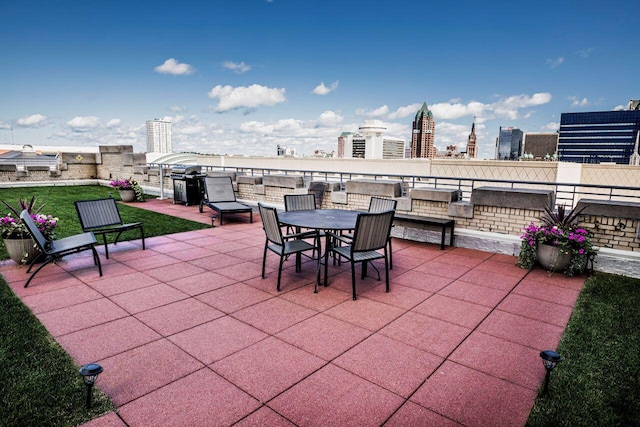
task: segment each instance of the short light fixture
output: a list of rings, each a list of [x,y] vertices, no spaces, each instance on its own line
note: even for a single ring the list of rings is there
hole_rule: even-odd
[[[102,366],[96,363],[91,363],[85,365],[80,368],[79,373],[83,378],[83,380],[87,388],[86,407],[88,410],[91,406],[91,401],[92,389],[94,384],[97,379],[98,375],[103,372]]]
[[[563,360],[561,355],[554,351],[550,350],[545,350],[540,352],[540,356],[542,359],[543,364],[546,370],[546,374],[543,394],[546,395],[548,391],[548,385],[550,377],[551,372],[556,366],[559,363]]]

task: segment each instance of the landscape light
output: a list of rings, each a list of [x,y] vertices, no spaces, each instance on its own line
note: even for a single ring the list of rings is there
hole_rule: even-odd
[[[543,394],[546,395],[548,391],[548,385],[550,377],[551,372],[556,366],[559,363],[563,360],[561,355],[551,350],[545,350],[540,352],[540,356],[542,359],[543,364],[546,370],[545,384]]]
[[[99,364],[95,363],[91,363],[83,366],[80,368],[79,373],[83,378],[83,380],[87,388],[86,408],[89,409],[91,406],[91,399],[92,389],[94,384],[97,379],[98,375],[103,372],[103,368]]]

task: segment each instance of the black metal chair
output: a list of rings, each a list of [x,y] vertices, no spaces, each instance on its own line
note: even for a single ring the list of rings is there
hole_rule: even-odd
[[[139,229],[142,242],[142,249],[145,250],[145,238],[142,222],[128,223],[124,223],[121,217],[118,209],[116,200],[111,198],[91,200],[76,201],[75,206],[81,226],[84,232],[90,231],[97,235],[101,235],[104,243],[106,259],[109,259],[107,235],[116,233],[114,245],[117,243],[122,233],[131,230]]]
[[[392,199],[388,199],[374,196],[375,197],[371,197],[368,212],[372,213],[376,213],[383,212],[392,210],[394,213],[397,205],[397,200]],[[388,241],[389,253],[389,267],[392,271],[393,267],[392,244],[392,239],[390,235]],[[342,236],[349,239],[353,239],[353,234],[349,233]]]
[[[231,177],[225,176],[217,177],[204,177],[205,196],[199,206],[199,212],[203,213],[203,206],[207,206],[219,214],[220,221],[220,225],[223,225],[223,215],[230,213],[250,213],[250,223],[252,223],[252,206],[237,202],[235,193],[233,186]]]
[[[313,194],[315,198],[316,206],[321,208],[324,196],[326,191],[328,187],[328,182],[311,182],[308,189],[308,194]]]
[[[321,250],[321,245],[317,230],[313,231],[283,235],[276,209],[259,203],[258,206],[261,217],[266,238],[263,257],[262,270],[262,278],[265,278],[265,270],[267,250],[274,252],[280,257],[279,263],[277,285],[277,290],[280,291],[280,287],[282,268],[284,261],[292,254],[296,254],[296,272],[301,271],[301,253],[312,250],[314,254],[317,249],[319,255],[317,258],[309,257],[318,261],[316,286],[315,290],[317,293],[317,284],[320,272],[319,265]],[[314,245],[302,239],[306,238],[313,238]]]
[[[338,246],[330,245],[327,249],[325,254],[324,281],[325,285],[327,284],[328,266],[328,259],[329,253],[333,253],[340,257],[346,258],[351,263],[353,301],[357,299],[356,290],[355,264],[362,263],[362,280],[366,275],[367,263],[377,259],[384,259],[385,264],[386,286],[386,291],[389,292],[389,267],[387,246],[394,215],[394,211],[387,211],[378,213],[359,213],[357,219],[353,239],[349,239],[334,233],[328,232],[332,241],[339,241],[348,245],[344,246]],[[383,249],[383,253],[377,252]]]
[[[42,263],[31,275],[24,286],[26,288],[37,273],[48,264],[70,254],[81,252],[87,250],[93,251],[94,264],[98,266],[100,276],[102,276],[102,272],[100,260],[97,252],[95,246],[97,242],[92,232],[87,232],[71,236],[56,240],[50,240],[46,239],[37,226],[27,210],[23,210],[20,215],[22,221],[31,235],[41,253],[31,263],[27,271],[28,274],[36,262],[42,261]]]
[[[308,193],[310,194],[288,194],[284,196],[285,207],[285,211],[313,210],[317,209],[317,204],[316,206],[317,199],[314,194]],[[294,230],[292,227],[287,227],[287,233],[300,233],[301,231],[299,228]],[[319,239],[323,238],[326,234],[321,230],[316,237]]]

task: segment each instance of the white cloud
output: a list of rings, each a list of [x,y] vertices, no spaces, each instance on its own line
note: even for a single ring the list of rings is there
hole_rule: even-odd
[[[232,71],[236,73],[237,74],[243,74],[251,70],[251,66],[248,65],[244,62],[237,63],[230,61],[226,61],[222,63],[223,67]]]
[[[161,65],[154,68],[155,71],[162,74],[177,75],[189,75],[194,72],[194,68],[190,65],[185,63],[181,63],[177,62],[175,58],[169,58]]]
[[[329,87],[325,86],[324,82],[321,82],[318,86],[313,89],[312,93],[319,95],[326,95],[334,91],[338,88],[339,84],[339,81],[336,81],[329,86]]]
[[[466,116],[479,116],[482,112],[490,107],[489,105],[474,101],[472,101],[467,104],[457,103],[437,103],[429,107],[435,118],[447,120],[454,120]]]
[[[0,129],[5,130],[11,130],[12,128],[10,124],[8,123],[0,122]]]
[[[107,128],[111,128],[119,126],[121,123],[121,119],[112,119],[106,124]]]
[[[585,48],[587,49],[582,49],[575,52],[575,54],[581,57],[582,58],[588,58],[593,50],[593,48]]]
[[[96,128],[100,125],[100,118],[91,116],[86,117],[76,116],[75,118],[67,122],[67,125],[75,131],[86,131],[91,129]]]
[[[546,62],[551,68],[555,68],[562,64],[564,62],[564,58],[563,57],[559,57],[555,59],[549,58]]]
[[[39,114],[32,115],[20,118],[17,121],[17,125],[25,127],[38,127],[44,125],[47,119],[47,117],[43,115]]]
[[[373,110],[359,109],[356,110],[356,115],[360,116],[369,117],[381,117],[385,115],[389,112],[389,108],[386,104]]]
[[[571,96],[567,98],[572,101],[571,106],[572,107],[584,107],[589,105],[589,102],[587,98],[585,98],[579,99],[579,98],[575,96]]]
[[[247,87],[242,87],[223,86],[219,85],[212,88],[208,95],[210,98],[219,100],[218,106],[214,110],[218,112],[223,112],[241,108],[253,109],[263,105],[266,106],[273,106],[286,101],[284,88],[271,88],[264,86],[254,84]]]
[[[545,131],[549,131],[554,132],[559,130],[560,124],[561,123],[555,122],[549,122],[548,124],[541,126],[541,130]]]
[[[205,127],[201,125],[188,125],[177,129],[177,133],[184,135],[190,135],[201,134],[205,131]]]
[[[612,109],[615,111],[621,111],[627,109],[627,106],[622,105],[618,105]]]
[[[345,119],[341,115],[333,111],[328,110],[323,112],[317,119],[317,125],[324,127],[336,126],[340,124]]]
[[[186,107],[184,106],[171,106],[170,109],[170,111],[175,112],[181,112],[186,111]]]
[[[536,93],[532,96],[524,95],[525,94],[505,98],[491,104],[490,108],[497,117],[511,119],[509,120],[514,120],[518,118],[518,110],[521,109],[546,104],[550,102],[552,98],[551,93]]]
[[[395,112],[389,113],[388,118],[392,120],[403,118],[408,116],[413,115],[420,109],[421,105],[420,103],[411,104],[406,106],[399,107]]]
[[[269,134],[273,133],[274,128],[273,124],[268,124],[264,122],[256,121],[249,121],[243,122],[240,126],[240,130],[244,132],[251,133],[265,134]]]

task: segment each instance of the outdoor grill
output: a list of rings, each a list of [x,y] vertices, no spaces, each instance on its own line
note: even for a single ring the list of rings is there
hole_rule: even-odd
[[[177,165],[172,167],[170,176],[173,180],[174,204],[179,203],[183,203],[187,206],[192,205],[198,205],[202,199],[204,190],[203,179],[206,175],[201,173],[201,166],[185,166]]]

